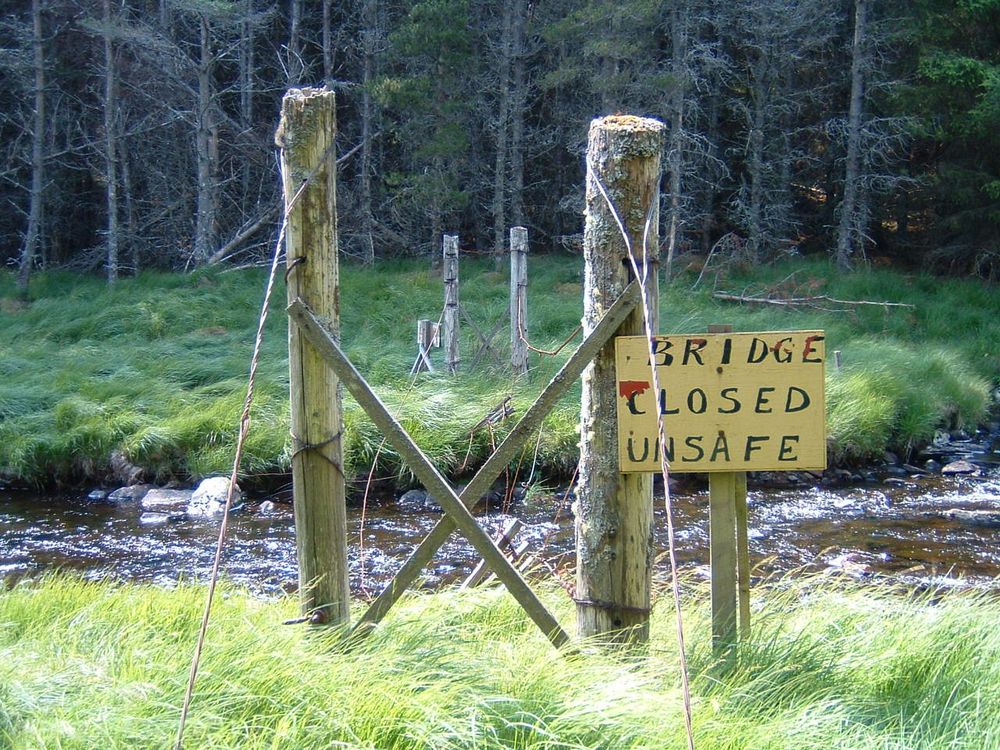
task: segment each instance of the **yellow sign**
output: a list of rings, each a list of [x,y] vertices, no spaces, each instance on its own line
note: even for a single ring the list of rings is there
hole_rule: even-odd
[[[826,466],[825,405],[824,379],[825,341],[823,331],[786,332],[699,334],[654,337],[653,341],[641,336],[617,337],[616,344],[619,462],[621,472],[655,472],[660,470],[660,444],[658,438],[658,415],[664,416],[666,456],[673,471],[706,472],[778,470],[823,470]],[[660,393],[654,393],[650,360],[656,365]]]

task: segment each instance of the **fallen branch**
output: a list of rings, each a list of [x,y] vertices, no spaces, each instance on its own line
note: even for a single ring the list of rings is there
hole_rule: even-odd
[[[809,305],[821,302],[855,306],[866,306],[897,307],[914,309],[917,307],[911,304],[881,301],[853,300],[842,300],[825,295],[785,298],[753,297],[724,292],[715,292],[712,297],[728,301],[757,304],[768,304],[782,306]]]

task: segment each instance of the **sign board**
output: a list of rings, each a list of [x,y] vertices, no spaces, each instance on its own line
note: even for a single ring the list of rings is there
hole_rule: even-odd
[[[652,341],[642,336],[617,337],[616,342],[619,466],[622,472],[659,472],[658,414],[663,414],[666,436],[666,455],[673,470],[687,472],[729,472],[775,470],[823,470],[826,466],[825,398],[824,384],[825,356],[823,331],[693,334],[655,337]],[[653,393],[650,359],[656,364],[660,393]]]

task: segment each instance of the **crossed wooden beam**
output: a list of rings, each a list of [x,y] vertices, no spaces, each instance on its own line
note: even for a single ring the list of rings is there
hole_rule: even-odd
[[[414,581],[455,529],[459,529],[539,628],[557,648],[566,644],[570,638],[523,578],[471,514],[470,509],[518,453],[522,446],[599,351],[612,337],[640,300],[638,282],[632,282],[606,313],[459,495],[454,490],[391,414],[340,348],[336,337],[301,299],[294,300],[288,307],[288,314],[424,486],[438,500],[446,514],[438,522],[356,624],[354,631],[368,629],[378,623]]]

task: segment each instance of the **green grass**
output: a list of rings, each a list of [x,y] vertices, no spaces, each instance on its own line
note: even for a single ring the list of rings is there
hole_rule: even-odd
[[[0,274],[0,474],[38,483],[100,478],[107,473],[110,453],[117,450],[157,479],[197,477],[229,469],[265,276],[263,270],[207,271],[189,275],[146,273],[108,288],[100,279],[48,272],[34,277],[30,306],[18,306],[11,274]],[[972,280],[950,280],[879,270],[838,276],[826,262],[799,261],[791,265],[740,271],[716,282],[719,288],[739,292],[779,285],[790,294],[805,289],[839,298],[911,303],[916,309],[857,306],[846,312],[740,305],[714,300],[707,283],[692,291],[694,276],[682,275],[661,294],[661,331],[681,333],[702,330],[710,323],[729,322],[741,331],[825,328],[828,351],[841,350],[845,367],[828,375],[828,428],[834,461],[868,461],[890,448],[906,453],[929,439],[936,428],[975,425],[987,412],[990,388],[1000,374],[1000,297],[992,287]],[[348,353],[429,455],[446,471],[456,475],[481,461],[498,435],[469,431],[506,395],[512,395],[521,414],[568,355],[532,359],[532,373],[519,380],[493,366],[452,378],[438,373],[421,375],[411,387],[415,319],[441,314],[441,282],[418,261],[380,264],[374,273],[348,265],[343,270],[342,336]],[[291,450],[288,432],[286,330],[283,289],[279,285],[265,343],[250,443],[242,471],[245,476],[288,471]],[[530,339],[543,348],[554,348],[575,329],[580,317],[582,260],[574,256],[533,256],[529,294]],[[379,472],[408,482],[408,474],[349,397],[345,406],[345,459],[350,472],[366,473],[377,454]],[[481,329],[489,330],[506,316],[508,287],[505,275],[491,272],[489,261],[469,261],[462,268],[462,301]],[[548,475],[571,473],[577,459],[578,387],[545,422],[539,445],[539,461]],[[470,363],[479,344],[469,325],[463,326],[462,361]],[[505,325],[495,338],[504,357]]]
[[[646,653],[629,655],[586,648],[576,656],[558,656],[507,595],[496,589],[411,595],[369,639],[344,647],[334,636],[280,623],[295,612],[294,601],[263,602],[224,586],[214,611],[186,735],[189,748],[369,748],[381,750],[530,748],[685,749],[672,609],[665,595],[654,608],[651,643]],[[708,646],[707,593],[703,584],[685,584],[695,738],[699,750],[964,750],[1000,748],[1000,602],[992,595],[951,593],[940,597],[828,579],[778,580],[755,589],[753,634],[728,672],[713,662]],[[0,595],[0,747],[14,749],[170,748],[175,733],[204,591],[187,585],[171,591],[57,577],[20,585]],[[561,590],[542,591],[565,624],[571,622],[571,604]]]

